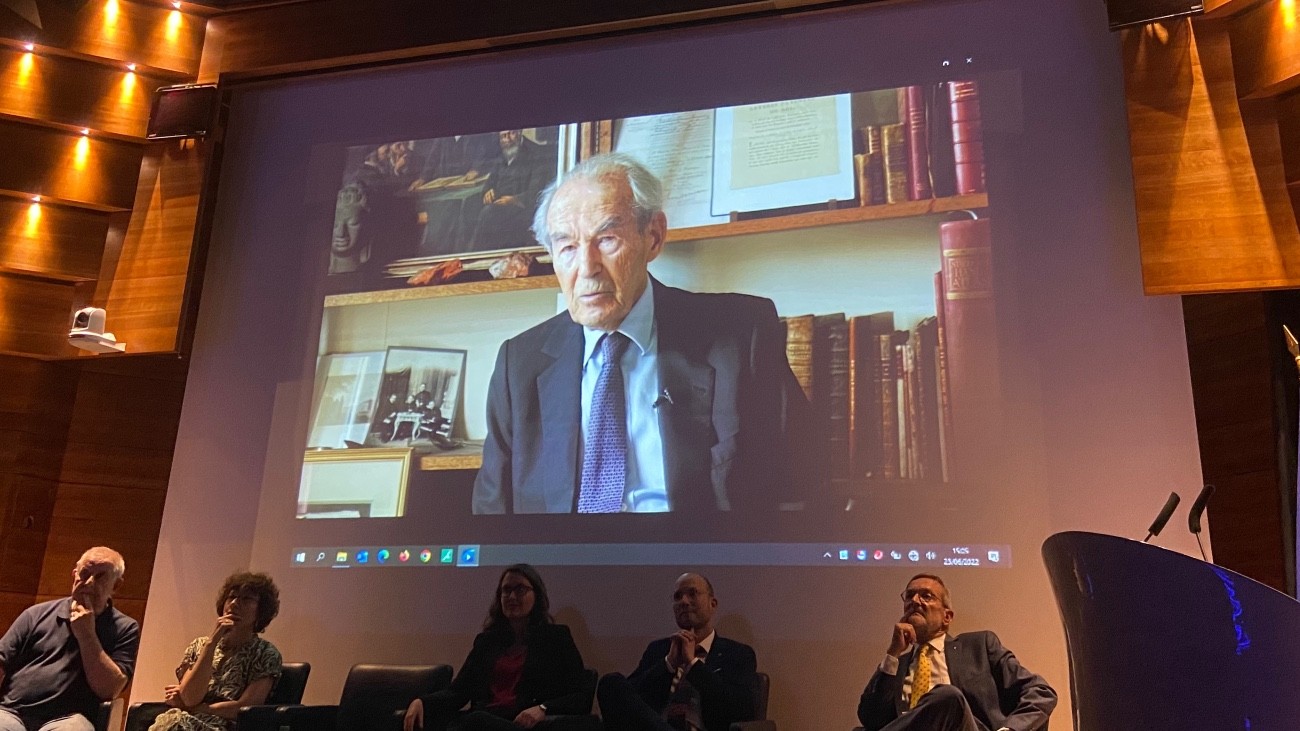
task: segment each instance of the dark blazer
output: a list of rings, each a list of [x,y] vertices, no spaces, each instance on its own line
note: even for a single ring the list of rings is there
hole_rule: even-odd
[[[544,703],[549,714],[585,714],[591,711],[589,697],[583,690],[584,676],[583,661],[567,626],[557,624],[536,625],[530,630],[525,642],[528,651],[516,689],[516,711]],[[448,688],[423,697],[426,713],[461,709],[468,703],[473,708],[485,706],[491,701],[490,685],[496,660],[515,642],[510,631],[481,632],[476,636],[472,649]]]
[[[707,731],[726,731],[732,722],[753,720],[755,712],[753,690],[756,677],[756,657],[752,648],[745,644],[715,635],[711,649],[704,662],[695,664],[685,677],[700,694],[702,720]],[[668,703],[673,674],[669,672],[665,660],[671,644],[671,638],[665,638],[649,643],[637,668],[627,680],[655,712],[662,713]]]
[[[810,473],[824,463],[805,444],[791,445],[792,435],[809,436],[811,419],[809,405],[786,360],[783,328],[771,300],[738,294],[697,294],[665,286],[652,278],[658,344],[659,385],[670,397],[657,409],[664,451],[667,489],[674,511],[733,510],[752,507],[774,508],[777,503],[810,496],[788,493],[793,484],[808,486],[818,482]],[[564,312],[502,344],[488,393],[488,433],[473,493],[473,513],[573,513],[580,476],[582,328]]]
[[[1011,651],[1004,647],[993,632],[978,631],[945,638],[944,649],[951,684],[962,691],[976,720],[992,731],[1005,727],[1017,731],[1033,731],[1044,728],[1057,702],[1056,693],[1042,677],[1024,668]],[[877,670],[862,693],[858,709],[858,719],[867,731],[876,731],[897,718],[903,712],[902,687],[915,655],[915,648],[899,658],[899,672],[895,675],[886,675]]]

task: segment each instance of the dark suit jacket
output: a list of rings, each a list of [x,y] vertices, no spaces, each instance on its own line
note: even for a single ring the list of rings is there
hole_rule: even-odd
[[[520,679],[516,687],[516,711],[544,703],[549,714],[585,714],[591,712],[590,699],[583,689],[583,661],[566,625],[549,624],[535,626],[530,631],[525,643],[528,649]],[[475,639],[472,649],[448,688],[423,697],[426,713],[461,709],[467,702],[474,708],[485,706],[491,701],[490,685],[494,666],[497,660],[514,642],[511,632],[481,632]]]
[[[672,399],[657,409],[664,451],[667,488],[674,511],[731,510],[755,507],[770,508],[783,501],[809,497],[788,492],[794,483],[806,487],[819,483],[811,474],[823,464],[811,446],[790,444],[793,436],[811,436],[809,405],[786,360],[783,330],[771,300],[738,294],[699,294],[668,287],[652,279],[658,344],[659,385]],[[573,513],[580,476],[582,328],[564,312],[502,344],[488,393],[488,433],[473,493],[473,513]]]
[[[752,648],[747,645],[715,635],[711,649],[704,662],[695,664],[685,677],[700,694],[702,719],[707,731],[726,731],[732,722],[753,720],[755,712],[753,690],[756,677],[756,657]],[[668,703],[673,675],[668,670],[665,660],[671,644],[671,638],[665,638],[649,643],[637,668],[627,680],[654,711],[661,714]]]
[[[978,631],[945,638],[944,648],[951,684],[962,691],[976,720],[992,731],[1005,727],[1018,731],[1033,731],[1044,727],[1057,702],[1056,693],[1042,677],[1024,668],[1012,653],[1002,645],[994,632]],[[877,669],[862,694],[858,708],[858,717],[866,731],[876,731],[898,717],[904,709],[902,694],[903,683],[915,654],[915,648],[900,659],[897,675],[885,675]]]

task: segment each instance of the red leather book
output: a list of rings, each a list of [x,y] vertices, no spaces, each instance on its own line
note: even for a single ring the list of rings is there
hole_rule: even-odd
[[[951,436],[966,451],[974,449],[972,436],[984,433],[995,423],[1000,391],[998,364],[998,338],[995,308],[990,218],[951,221],[940,224],[940,241],[943,283],[943,341],[947,364],[948,391],[953,427]]]
[[[953,134],[956,182],[956,193],[962,195],[984,193],[986,188],[982,135],[982,125],[977,81],[953,81],[948,83],[950,107]]]
[[[914,85],[905,88],[905,106],[903,110],[908,144],[908,176],[910,200],[925,200],[933,197],[933,189],[931,184],[929,138],[926,101],[923,87]]]

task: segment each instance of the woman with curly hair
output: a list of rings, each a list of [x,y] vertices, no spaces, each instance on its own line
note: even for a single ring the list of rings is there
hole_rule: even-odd
[[[425,729],[432,731],[507,731],[531,728],[551,715],[588,714],[591,702],[583,689],[583,661],[568,628],[552,621],[546,588],[535,568],[525,563],[507,567],[500,576],[486,620],[458,674],[447,689],[413,700],[404,717],[404,730]]]
[[[242,572],[227,577],[216,599],[217,622],[211,634],[190,643],[177,670],[178,684],[164,688],[165,701],[173,707],[157,717],[149,731],[227,731],[232,728],[240,707],[260,704],[265,701],[281,672],[282,660],[278,649],[257,634],[268,626],[279,610],[279,591],[267,574]]]

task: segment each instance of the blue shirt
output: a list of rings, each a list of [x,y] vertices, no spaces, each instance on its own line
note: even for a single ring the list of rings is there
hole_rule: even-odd
[[[655,325],[653,287],[647,280],[644,292],[617,329],[631,340],[621,359],[625,390],[628,437],[627,472],[623,504],[623,512],[667,512],[671,510],[666,483],[663,444],[655,405],[660,393],[657,360],[657,330]],[[582,445],[586,442],[591,402],[604,359],[597,346],[605,331],[584,327],[584,351],[581,390]],[[582,458],[580,443],[579,464]]]
[[[65,597],[35,605],[23,611],[0,640],[0,662],[5,674],[0,705],[19,714],[28,727],[35,728],[50,720],[77,713],[90,717],[101,700],[90,687],[84,672],[79,645],[70,628],[70,598]],[[95,617],[95,631],[104,651],[129,679],[133,673],[139,642],[139,627],[137,622],[114,608],[111,604]]]

